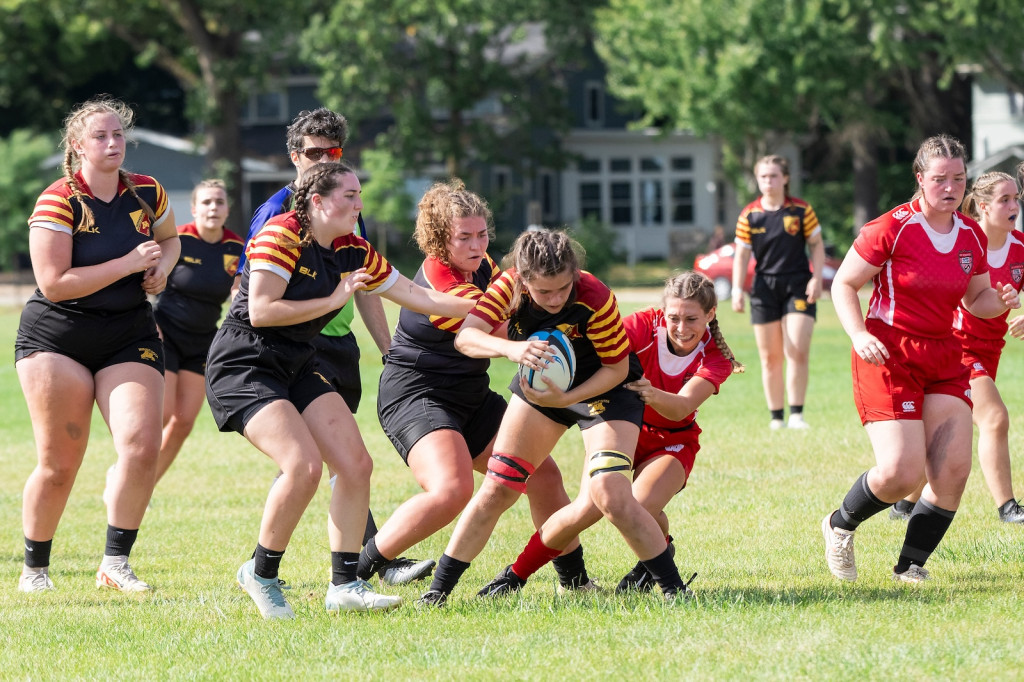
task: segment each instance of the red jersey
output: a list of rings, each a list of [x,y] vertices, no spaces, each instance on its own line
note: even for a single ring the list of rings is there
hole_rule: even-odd
[[[927,222],[921,210],[919,199],[893,209],[865,225],[852,246],[867,263],[882,269],[873,278],[873,289],[867,316],[913,336],[933,338],[944,338],[949,336],[954,314],[973,276],[988,272],[987,241],[979,226],[971,219],[957,212],[953,214],[953,229],[947,234],[938,233]]]
[[[712,383],[717,394],[721,384],[732,374],[732,363],[722,353],[713,340],[710,330],[706,331],[694,350],[685,356],[678,356],[670,350],[663,310],[647,309],[628,315],[623,321],[631,348],[640,360],[644,375],[655,388],[678,394],[691,378],[698,376]],[[643,417],[644,424],[658,428],[677,430],[686,427],[696,420],[697,410],[680,421],[671,421],[647,405]]]
[[[1024,284],[1024,234],[1015,230],[1008,235],[1005,243],[999,250],[987,250],[987,260],[992,286],[1010,283],[1018,293]],[[1009,309],[997,317],[989,319],[976,318],[960,305],[955,313],[953,328],[960,333],[956,335],[964,341],[964,337],[986,340],[998,340],[1002,341],[1008,330],[1008,321]]]

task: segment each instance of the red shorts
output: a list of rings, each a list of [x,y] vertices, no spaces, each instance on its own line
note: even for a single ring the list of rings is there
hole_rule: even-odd
[[[981,377],[989,377],[995,381],[1002,350],[1005,345],[1005,339],[991,340],[964,336],[961,332],[954,331],[954,335],[962,345],[962,363],[970,370],[970,379]]]
[[[944,394],[959,398],[972,407],[969,382],[970,372],[961,361],[963,355],[960,342],[952,336],[936,339],[910,336],[876,320],[867,320],[867,330],[884,344],[890,355],[882,367],[870,364],[851,351],[854,400],[863,424],[876,421],[905,420],[921,420],[924,396],[931,394]]]
[[[673,457],[681,463],[684,469],[687,481],[692,470],[697,452],[700,450],[699,437],[701,430],[695,421],[688,427],[675,431],[651,426],[647,424],[642,425],[635,453],[633,465],[634,471],[641,464],[658,456],[667,455]]]

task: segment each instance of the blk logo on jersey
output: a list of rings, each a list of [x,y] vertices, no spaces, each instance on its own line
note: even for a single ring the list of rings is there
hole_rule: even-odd
[[[199,258],[191,256],[185,256],[181,259],[186,263],[199,266],[203,265],[202,264],[202,260]]]
[[[1010,265],[1010,270],[1011,276],[1015,284],[1019,284],[1021,281],[1023,275],[1024,277],[1024,264],[1018,263]]]
[[[969,274],[973,268],[973,252],[967,249],[959,251],[958,255],[958,259],[961,267],[965,274]]]
[[[130,216],[137,232],[147,237],[151,236],[151,227],[148,215],[142,210],[130,212]]]
[[[315,280],[317,274],[315,270],[311,270],[305,266],[300,266],[299,271],[298,269],[299,274],[307,276]]]
[[[149,348],[141,347],[137,349],[140,351],[140,359],[147,361],[156,362],[158,359],[156,352]]]
[[[237,274],[239,258],[238,256],[230,255],[223,255],[223,263],[225,271],[228,275],[233,276]]]

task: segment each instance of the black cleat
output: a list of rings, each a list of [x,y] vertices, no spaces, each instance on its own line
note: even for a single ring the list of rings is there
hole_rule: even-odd
[[[418,609],[440,608],[444,607],[447,601],[448,595],[440,590],[428,590],[414,603]]]
[[[890,510],[889,517],[892,520],[909,521],[914,505],[915,504],[905,500],[897,501]]]
[[[388,585],[404,585],[425,578],[431,574],[436,561],[430,560],[413,560],[403,557],[398,557],[383,564],[377,571],[383,582]]]
[[[647,592],[651,591],[655,582],[653,577],[642,562],[638,562],[634,568],[621,579],[616,588],[616,593],[624,593],[630,591]]]
[[[1011,504],[1007,504],[1000,508],[999,513],[1000,521],[1008,523],[1024,524],[1024,508],[1013,499]]]
[[[670,588],[663,591],[663,596],[666,602],[671,604],[689,602],[695,600],[695,595],[689,586],[697,576],[696,572],[691,575],[690,579],[681,586],[677,588]]]
[[[520,590],[527,582],[515,574],[512,570],[511,564],[504,569],[491,581],[482,588],[477,594],[478,597],[496,597],[509,595]]]

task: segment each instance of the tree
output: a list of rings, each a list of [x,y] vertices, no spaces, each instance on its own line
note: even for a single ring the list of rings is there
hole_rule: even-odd
[[[28,229],[27,222],[39,195],[51,180],[45,180],[39,169],[44,159],[53,154],[55,142],[52,137],[36,134],[26,130],[16,130],[8,138],[0,140],[0,157],[5,160],[0,166],[0,270],[17,270],[19,254],[28,254]]]
[[[919,143],[918,133],[949,129],[954,114],[949,91],[953,61],[948,46],[959,33],[948,19],[949,0],[940,3],[831,0],[728,0],[714,4],[694,0],[611,0],[608,8],[596,12],[597,50],[608,66],[611,91],[646,112],[645,123],[687,129],[723,140],[725,172],[737,183],[759,155],[776,147],[779,140],[801,140],[825,130],[834,145],[846,148],[853,164],[855,227],[877,214],[879,148]]]
[[[305,56],[321,72],[320,97],[327,106],[343,112],[355,124],[378,120],[384,113],[392,119],[386,130],[394,154],[407,168],[416,169],[441,162],[450,176],[463,176],[475,161],[505,165],[529,172],[534,166],[557,168],[565,163],[550,132],[566,130],[570,120],[561,73],[578,55],[589,29],[589,4],[578,0],[554,4],[540,0],[512,0],[496,3],[485,0],[395,0],[383,3],[364,0],[337,2],[326,16],[315,15],[303,39]]]
[[[362,166],[369,176],[363,191],[363,203],[372,207],[372,215],[368,216],[367,222],[376,227],[376,237],[372,241],[383,256],[387,257],[388,232],[396,227],[398,234],[408,236],[412,233],[410,216],[414,207],[414,203],[404,186],[402,170],[385,145],[378,145],[377,149],[367,149],[362,154]]]

